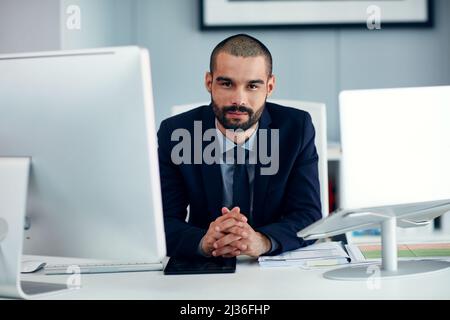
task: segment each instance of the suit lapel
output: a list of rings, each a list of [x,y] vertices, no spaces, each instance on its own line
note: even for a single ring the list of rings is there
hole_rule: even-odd
[[[266,194],[269,182],[271,176],[267,175],[261,175],[261,168],[262,166],[258,156],[258,161],[255,168],[254,189],[253,204],[253,208],[252,213],[254,226],[259,226],[262,222],[262,217],[264,206],[264,202],[266,198]],[[263,129],[267,130],[267,144],[268,154],[271,154],[271,140],[270,128],[271,118],[266,106],[261,117],[257,134],[258,134],[258,154],[260,149],[261,144],[260,137],[260,130]]]
[[[204,184],[209,213],[211,214],[213,219],[218,218],[221,214],[222,202],[223,186],[222,177],[220,168],[220,164],[216,163],[209,165],[202,160],[201,168],[202,174],[203,184]],[[202,130],[202,134],[208,129],[215,128],[215,116],[212,109],[211,105],[204,108],[203,113]],[[202,141],[202,152],[208,144],[212,143],[208,141]]]

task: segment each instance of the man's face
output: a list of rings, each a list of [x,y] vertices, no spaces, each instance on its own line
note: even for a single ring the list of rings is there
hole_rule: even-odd
[[[238,57],[222,52],[216,56],[215,69],[213,73],[207,72],[205,79],[205,85],[211,96],[214,112],[220,124],[226,129],[239,129],[246,130],[258,122],[264,108],[267,97],[271,94],[274,88],[275,80],[273,76],[268,76],[266,61],[263,56],[251,57]]]

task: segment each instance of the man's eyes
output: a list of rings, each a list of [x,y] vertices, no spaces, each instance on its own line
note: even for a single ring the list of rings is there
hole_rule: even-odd
[[[220,86],[227,88],[228,88],[232,87],[232,83],[230,82],[220,82]],[[247,87],[251,90],[255,90],[259,89],[259,85],[255,84],[249,84]]]

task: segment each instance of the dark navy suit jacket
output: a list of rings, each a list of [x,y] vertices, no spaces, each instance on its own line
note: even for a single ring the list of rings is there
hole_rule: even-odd
[[[258,160],[255,171],[252,227],[257,231],[270,236],[279,244],[278,249],[270,254],[277,254],[311,244],[296,236],[297,232],[321,218],[320,190],[318,176],[318,157],[314,142],[315,132],[310,115],[303,111],[267,102],[257,129],[279,129],[279,171],[274,175],[261,175],[261,164]],[[192,139],[192,159],[194,150],[194,121],[202,121],[202,133],[208,129],[215,128],[215,116],[211,106],[203,106],[167,119],[162,122],[158,132],[159,160],[165,228],[168,256],[197,255],[199,242],[206,232],[211,222],[221,215],[223,189],[220,164],[174,164],[171,159],[172,148],[180,141],[171,141],[172,131],[182,128],[190,132]],[[200,148],[204,148],[211,142],[202,142]],[[188,204],[190,208],[189,219],[186,223]]]

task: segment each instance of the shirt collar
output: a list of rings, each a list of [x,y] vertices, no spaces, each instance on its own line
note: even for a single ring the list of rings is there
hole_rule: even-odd
[[[216,132],[218,139],[217,138],[220,147],[221,153],[227,152],[232,149],[236,147],[236,145],[233,141],[229,139],[224,135],[222,133],[219,129],[218,126],[218,121],[219,120],[215,119],[215,124]],[[259,125],[258,123],[256,127],[256,128],[252,135],[249,138],[244,144],[244,148],[250,151],[253,151],[256,137],[256,133],[258,129]]]

